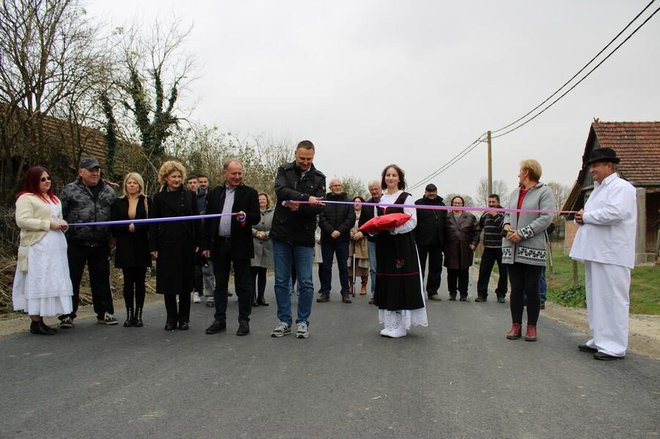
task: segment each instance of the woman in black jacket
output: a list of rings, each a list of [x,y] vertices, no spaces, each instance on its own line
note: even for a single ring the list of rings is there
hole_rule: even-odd
[[[150,253],[157,259],[156,292],[164,295],[167,317],[165,330],[170,331],[177,329],[182,330],[189,330],[190,302],[190,293],[193,289],[194,277],[194,255],[198,248],[201,235],[200,223],[198,220],[168,221],[153,223],[150,229]],[[151,218],[164,218],[199,215],[195,194],[182,186],[186,171],[183,165],[176,161],[166,161],[159,170],[158,178],[163,188],[153,197]],[[177,294],[179,298],[177,308]]]
[[[472,213],[460,209],[450,211],[446,220],[444,249],[445,259],[444,263],[447,268],[447,278],[450,300],[455,302],[457,293],[461,293],[459,301],[468,302],[469,268],[473,264],[474,252],[480,240],[480,232],[476,218]],[[463,207],[465,202],[462,196],[454,196],[451,200],[451,206]]]
[[[145,298],[145,277],[147,268],[151,265],[148,240],[148,225],[143,223],[134,224],[112,226],[112,233],[116,239],[115,262],[115,267],[122,269],[124,281],[123,290],[127,316],[123,327],[143,327],[142,314]],[[149,209],[148,200],[144,192],[144,181],[140,174],[132,172],[126,175],[123,181],[123,196],[115,200],[111,209],[111,220],[116,221],[123,220],[144,219],[148,217]]]

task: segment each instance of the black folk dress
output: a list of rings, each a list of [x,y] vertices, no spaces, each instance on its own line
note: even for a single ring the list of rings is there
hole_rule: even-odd
[[[406,233],[394,234],[387,232],[380,232],[376,238],[377,274],[376,288],[374,300],[380,310],[392,311],[421,309],[425,307],[421,285],[421,277],[417,250],[414,234],[412,231]],[[378,215],[404,212],[403,207],[390,207],[384,208],[378,207]],[[403,204],[410,194],[402,192],[393,204]]]

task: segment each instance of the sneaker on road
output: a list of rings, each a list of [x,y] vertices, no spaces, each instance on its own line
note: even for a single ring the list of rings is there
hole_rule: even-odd
[[[272,337],[280,338],[286,335],[290,335],[291,333],[291,329],[290,325],[280,321],[274,330],[272,331],[271,336]]]
[[[297,323],[296,338],[303,339],[309,338],[309,332],[307,323],[303,322],[299,322],[301,323]]]
[[[192,294],[192,299],[193,303],[201,303],[201,299],[199,293],[195,291]]]
[[[210,308],[215,307],[214,297],[207,297],[206,300],[205,306]]]
[[[106,312],[102,316],[98,316],[97,319],[97,323],[99,324],[112,325],[117,325],[118,323],[117,319],[111,314]]]
[[[60,322],[59,327],[62,329],[69,329],[73,328],[74,324],[73,323],[73,319],[70,317],[64,317]]]

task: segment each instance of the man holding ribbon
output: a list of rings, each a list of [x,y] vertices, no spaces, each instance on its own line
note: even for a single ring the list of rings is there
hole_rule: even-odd
[[[635,260],[635,241],[637,212],[635,188],[616,174],[616,165],[621,161],[612,148],[600,148],[592,151],[590,158],[585,163],[594,181],[594,188],[583,209],[576,213],[575,222],[580,226],[569,254],[572,259],[585,262],[585,281],[589,327],[592,332],[592,338],[577,348],[581,351],[593,353],[595,359],[606,361],[625,358],[628,342],[628,328],[629,296],[631,273]]]
[[[279,166],[274,184],[277,200],[270,236],[273,240],[273,246],[275,277],[275,292],[277,304],[277,315],[279,322],[271,334],[272,337],[281,337],[291,334],[291,326],[293,322],[291,311],[291,277],[292,267],[296,270],[298,286],[298,297],[296,337],[304,339],[310,337],[308,328],[314,292],[312,276],[312,267],[317,216],[323,207],[321,201],[325,193],[326,177],[312,165],[316,149],[311,141],[305,140],[296,145],[295,161]]]
[[[228,298],[227,292],[231,266],[234,268],[235,286],[239,304],[238,327],[236,335],[243,336],[249,334],[249,320],[252,305],[250,261],[254,256],[254,248],[252,236],[252,226],[260,222],[260,213],[257,190],[243,184],[243,175],[244,171],[242,163],[236,159],[226,159],[223,164],[223,175],[225,184],[209,192],[207,214],[223,214],[223,216],[205,220],[202,257],[212,257],[215,276],[215,287],[214,294],[215,310],[214,321],[206,330],[207,335],[226,331],[226,313]]]

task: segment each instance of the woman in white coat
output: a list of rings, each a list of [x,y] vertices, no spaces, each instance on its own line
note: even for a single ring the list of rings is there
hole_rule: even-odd
[[[17,267],[13,287],[13,310],[23,310],[31,317],[30,333],[41,335],[54,335],[57,331],[49,326],[43,321],[43,317],[71,313],[73,292],[69,273],[67,257],[67,244],[64,233],[69,227],[62,217],[61,201],[53,194],[51,176],[45,168],[36,165],[28,170],[22,191],[17,195],[15,220],[20,230],[20,241]]]

